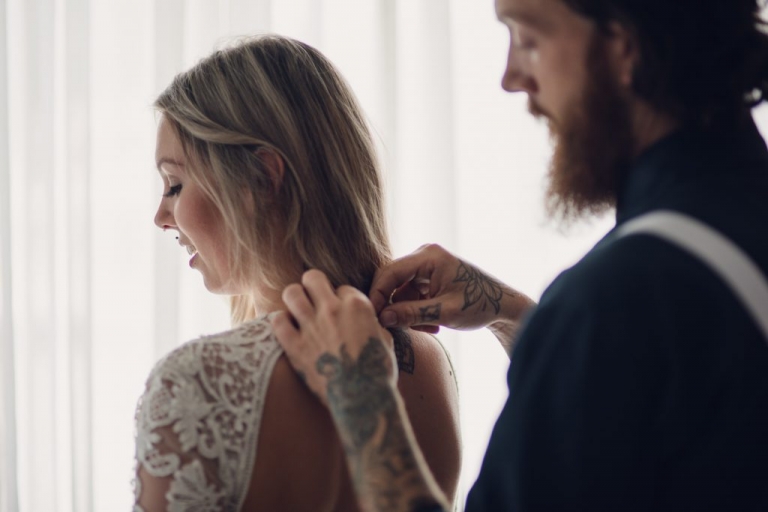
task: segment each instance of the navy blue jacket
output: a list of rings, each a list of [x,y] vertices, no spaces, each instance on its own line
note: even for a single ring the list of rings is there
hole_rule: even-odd
[[[698,511],[707,510],[768,511],[768,343],[729,288],[697,258],[648,234],[616,239],[610,233],[577,264],[560,275],[545,292],[518,339],[508,374],[509,398],[495,426],[478,480],[469,494],[466,511]],[[669,209],[687,213],[717,229],[746,251],[768,277],[768,150],[751,120],[717,133],[683,130],[658,142],[636,160],[622,185],[617,206],[617,225],[652,210]]]

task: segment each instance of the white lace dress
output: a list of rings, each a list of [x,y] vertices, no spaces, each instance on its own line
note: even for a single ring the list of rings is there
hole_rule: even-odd
[[[283,352],[272,332],[269,319],[265,316],[223,333],[188,342],[161,359],[149,375],[145,392],[138,404],[136,416],[136,466],[134,512],[144,512],[139,504],[142,491],[138,473],[142,467],[151,478],[173,477],[166,496],[168,512],[183,512],[238,511],[246,497],[256,456],[256,447],[267,388],[275,363]]]

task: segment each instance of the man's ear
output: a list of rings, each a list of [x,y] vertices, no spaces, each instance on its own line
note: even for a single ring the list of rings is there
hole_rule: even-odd
[[[278,152],[270,148],[261,148],[254,152],[263,164],[269,175],[273,185],[273,190],[276,194],[282,185],[285,170],[283,157]]]
[[[633,31],[626,26],[618,22],[614,21],[608,24],[607,50],[611,65],[619,84],[628,88],[632,87],[636,67],[639,63],[640,59],[640,51],[636,36]]]

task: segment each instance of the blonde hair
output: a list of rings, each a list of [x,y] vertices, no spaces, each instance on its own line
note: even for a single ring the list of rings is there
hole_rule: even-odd
[[[177,133],[189,161],[188,172],[218,208],[231,237],[230,268],[238,269],[237,279],[259,279],[264,286],[277,290],[286,285],[278,258],[291,258],[304,269],[317,268],[327,273],[333,285],[349,284],[366,292],[376,269],[391,258],[384,211],[383,189],[373,141],[357,101],[343,78],[325,57],[313,47],[285,37],[270,35],[248,39],[213,54],[176,78],[154,103]],[[231,317],[235,325],[256,317],[255,306],[247,295],[231,298]],[[261,149],[272,151],[283,159],[284,172],[279,183],[262,158]]]

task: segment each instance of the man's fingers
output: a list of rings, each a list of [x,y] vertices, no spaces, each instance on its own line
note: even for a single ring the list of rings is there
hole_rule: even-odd
[[[430,288],[430,279],[415,277],[413,280],[402,286],[393,292],[390,298],[389,304],[400,302],[422,300],[429,299],[431,291]]]
[[[295,369],[296,363],[293,358],[301,349],[301,334],[294,324],[290,314],[286,311],[281,311],[272,317],[272,331],[288,357]]]
[[[322,272],[316,269],[312,269],[305,272],[302,277],[302,281],[305,291],[316,308],[320,303],[327,303],[336,299],[336,295],[332,285],[326,275]]]
[[[410,302],[399,302],[384,309],[379,315],[379,321],[385,327],[405,327],[418,326],[423,327],[431,325],[438,326],[442,324],[442,303],[438,301],[414,301]]]
[[[414,267],[408,265],[408,261],[399,260],[380,269],[375,273],[369,296],[376,312],[380,312],[385,307],[389,304],[392,294],[399,288],[410,281],[415,277],[418,266]]]
[[[272,329],[282,347],[289,362],[305,385],[317,395],[321,401],[327,405],[327,396],[322,387],[323,382],[319,381],[312,364],[311,351],[307,352],[307,346],[299,331],[294,325],[289,313],[282,311],[274,315],[271,320]]]
[[[290,312],[300,325],[312,318],[314,312],[314,308],[302,285],[296,284],[292,284],[285,288],[282,294],[283,301]]]
[[[355,309],[359,312],[367,310],[375,315],[375,313],[367,296],[359,290],[353,287],[344,285],[338,288],[337,295],[340,300],[355,306]]]
[[[299,335],[299,331],[294,325],[288,312],[284,311],[279,311],[271,318],[271,324],[274,332],[279,341],[292,339]]]
[[[343,285],[338,288],[336,292],[337,296],[341,299],[358,298],[362,298],[367,299],[364,293],[352,286],[347,285]]]
[[[429,292],[431,280],[434,269],[434,263],[423,249],[399,259],[380,269],[375,273],[369,296],[378,313],[390,303],[393,293],[407,285],[412,287],[419,293],[426,296]]]

